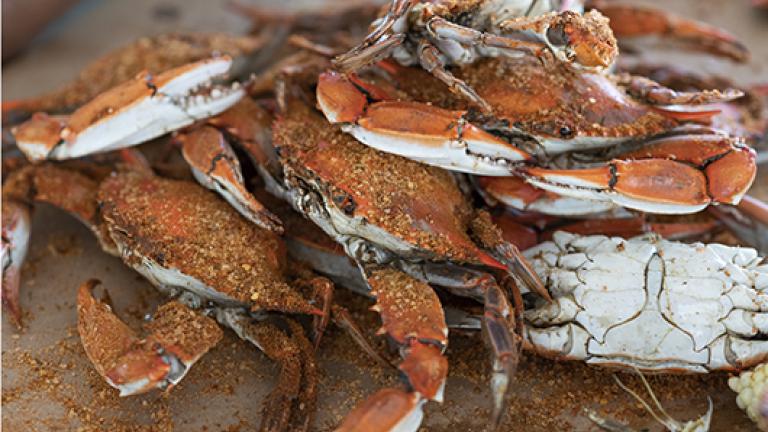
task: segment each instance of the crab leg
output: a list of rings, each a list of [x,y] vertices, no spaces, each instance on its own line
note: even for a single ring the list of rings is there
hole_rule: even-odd
[[[97,223],[97,214],[98,210],[96,197],[98,182],[81,173],[47,164],[33,166],[28,166],[12,174],[3,186],[4,203],[15,201],[24,203],[43,202],[51,204],[72,214],[92,230],[106,252],[114,255],[118,254],[116,247],[109,237],[104,227]]]
[[[143,37],[104,56],[95,60],[84,68],[74,80],[48,94],[29,99],[5,101],[2,104],[3,124],[26,120],[32,113],[39,111],[59,113],[73,110],[111,88],[131,79],[145,69],[160,72],[210,57],[215,52],[229,55],[236,58],[253,53],[264,45],[264,41],[261,37],[247,36],[237,36],[226,33],[191,32],[163,34],[151,37]]]
[[[451,91],[465,98],[482,109],[482,111],[488,113],[492,112],[491,106],[484,100],[465,82],[457,78],[445,68],[445,64],[440,58],[440,51],[427,41],[423,41],[419,44],[418,51],[418,58],[423,68],[448,86]]]
[[[442,307],[436,294],[430,286],[394,269],[385,268],[370,271],[367,279],[377,303],[371,308],[379,313],[383,324],[378,334],[387,334],[399,346],[403,360],[398,367],[407,379],[410,392],[393,389],[382,390],[370,397],[349,414],[337,431],[416,431],[423,417],[422,406],[426,400],[442,401],[448,365],[443,353],[448,341],[448,332]]]
[[[179,135],[178,139],[182,146],[182,154],[190,166],[195,177],[200,184],[218,193],[245,217],[262,228],[281,233],[283,229],[281,221],[267,209],[247,191],[245,185],[239,160],[222,132],[210,126],[204,126]]]
[[[587,3],[587,8],[596,8],[610,19],[611,28],[620,41],[647,36],[657,36],[665,38],[665,45],[674,42],[678,43],[687,48],[709,53],[727,58],[739,62],[748,61],[749,53],[746,47],[732,35],[718,28],[696,21],[680,17],[662,10],[651,7],[634,5],[623,3],[607,2],[603,0],[592,0]]]
[[[150,336],[141,339],[111,311],[111,307],[93,297],[92,290],[101,282],[90,279],[80,287],[78,294],[78,330],[86,353],[96,369],[110,385],[120,390],[121,396],[143,393],[156,388],[167,389],[177,384],[199,358],[217,344],[223,334],[215,321],[196,312],[177,302],[170,302],[160,307],[150,323],[145,326]]]
[[[530,292],[534,292],[544,299],[550,300],[550,295],[543,283],[535,271],[513,243],[506,241],[500,228],[495,225],[487,211],[479,211],[471,224],[472,234],[477,238],[484,248],[490,250],[494,257],[507,267],[508,273],[521,282]]]
[[[397,41],[396,46],[403,42],[405,36],[400,33],[400,29],[395,29],[395,34],[388,37],[385,36],[393,27],[397,22],[403,18],[415,1],[416,0],[393,0],[387,13],[372,32],[367,35],[361,43],[347,52],[333,59],[333,65],[343,71],[349,71],[356,70],[372,63],[377,59],[381,58],[388,52],[393,49],[392,42]]]
[[[503,291],[491,275],[477,271],[441,266],[430,266],[425,273],[429,283],[441,286],[460,296],[476,298],[484,303],[484,313],[482,322],[491,352],[493,374],[491,380],[491,385],[494,402],[492,417],[492,423],[498,426],[506,409],[508,402],[509,383],[514,375],[519,361],[520,337],[514,333],[518,328],[513,308]]]
[[[712,213],[722,222],[740,239],[746,243],[756,248],[763,254],[768,254],[768,204],[749,195],[745,195],[737,207],[724,206],[710,207],[708,210]]]
[[[196,121],[222,112],[242,98],[244,91],[238,83],[234,83],[231,88],[211,87],[210,80],[226,73],[230,68],[232,59],[225,56],[212,58],[172,69],[154,76],[144,73],[101,94],[66,117],[60,118],[38,113],[13,131],[18,146],[31,160],[76,158],[89,154],[127,147],[141,143],[188,125]]]
[[[693,92],[681,92],[670,89],[650,79],[644,77],[626,74],[620,74],[617,79],[617,83],[625,87],[629,94],[647,103],[654,105],[695,105],[710,104],[728,102],[744,96],[744,92],[738,89],[712,90],[705,90]]]
[[[2,256],[2,305],[11,315],[17,326],[21,326],[22,313],[19,302],[19,290],[21,267],[25,259],[29,243],[31,221],[30,216],[30,210],[28,206],[12,200],[3,199],[2,212],[2,248],[0,252]]]
[[[482,192],[492,200],[497,200],[508,207],[523,211],[530,211],[559,216],[575,216],[593,214],[607,211],[617,208],[615,204],[609,201],[592,200],[561,195],[538,188],[533,186],[520,177],[483,177],[475,177],[476,183]]]
[[[441,17],[434,17],[426,24],[426,28],[437,41],[447,40],[459,44],[459,48],[463,53],[462,45],[477,46],[483,48],[492,48],[502,50],[505,52],[510,51],[508,55],[515,55],[519,56],[527,54],[538,54],[541,50],[543,46],[543,42],[533,42],[510,38],[490,33],[482,32],[472,28],[453,23]],[[452,60],[461,60],[459,55],[452,55],[448,53]],[[458,63],[467,63],[467,61],[461,61]]]
[[[737,204],[754,180],[756,173],[755,152],[730,138],[717,135],[678,135],[653,140],[639,150],[622,154],[603,167],[567,170],[528,168],[524,170],[525,179],[534,186],[563,195],[607,201],[630,208],[657,213],[690,213],[698,211],[713,203]]]
[[[316,395],[314,391],[309,392],[301,387],[309,385],[314,387],[316,383],[314,373],[308,374],[306,368],[308,355],[295,337],[287,335],[274,324],[256,321],[239,309],[222,309],[217,311],[217,320],[235,331],[241,339],[245,340],[255,345],[271,359],[281,365],[281,371],[278,377],[278,383],[265,402],[262,412],[261,430],[287,430],[289,424],[294,403],[298,405],[302,403],[314,405]],[[291,326],[291,333],[301,328]]]
[[[317,91],[318,104],[328,120],[333,123],[343,123],[342,128],[363,143],[377,149],[444,168],[483,175],[502,176],[509,175],[511,165],[532,159],[531,155],[473,125],[464,118],[466,111],[451,111],[415,102],[405,101],[384,101],[368,104],[365,94],[373,94],[358,86],[359,80],[353,82],[343,75],[333,72],[326,72],[320,76]]]

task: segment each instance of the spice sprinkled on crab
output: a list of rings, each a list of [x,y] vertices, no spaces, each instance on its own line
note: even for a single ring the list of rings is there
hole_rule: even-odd
[[[688,213],[698,211],[713,202],[736,204],[752,183],[756,174],[755,153],[740,140],[703,127],[686,125],[687,118],[707,119],[719,111],[698,109],[699,104],[730,100],[742,94],[735,90],[683,93],[670,90],[641,78],[614,78],[608,75],[573,71],[558,65],[542,65],[536,62],[487,59],[461,69],[458,74],[474,86],[495,109],[490,116],[466,110],[466,104],[435,87],[436,82],[417,69],[382,63],[379,70],[389,78],[350,75],[328,72],[321,75],[317,89],[318,104],[329,121],[339,124],[359,141],[374,148],[452,170],[487,176],[521,176],[534,186],[568,197],[589,199],[656,213]],[[670,105],[686,100],[693,111],[667,110],[668,105],[659,105],[660,98]],[[506,179],[492,179],[487,182],[503,183]]]
[[[483,320],[489,336],[493,369],[492,385],[494,401],[492,422],[498,425],[506,405],[507,391],[516,366],[520,330],[512,301],[507,298],[507,292],[515,292],[513,280],[545,295],[540,282],[514,246],[503,240],[487,213],[476,211],[447,172],[366,147],[328,123],[305,100],[312,95],[288,79],[279,106],[283,107],[274,126],[273,139],[283,171],[266,181],[270,191],[285,199],[340,244],[359,265],[377,302],[375,309],[382,315],[382,331],[398,344],[403,360],[399,367],[407,378],[410,403],[396,404],[404,409],[391,418],[407,422],[419,417],[423,400],[440,400],[447,369],[442,354],[447,342],[447,330],[439,300],[428,283],[444,288],[457,295],[475,299],[483,304],[486,311]],[[364,405],[370,408],[394,402],[381,400],[388,398],[403,399],[403,392],[386,390],[372,396]],[[356,411],[353,418],[375,418],[380,414],[364,411]],[[349,419],[344,425],[355,423]]]
[[[304,430],[311,424],[316,395],[314,351],[301,326],[287,315],[313,317],[314,337],[318,341],[327,323],[332,284],[328,280],[300,271],[299,267],[289,267],[283,242],[276,234],[258,227],[242,217],[222,200],[194,183],[160,178],[140,167],[112,172],[101,168],[85,170],[45,163],[25,167],[11,174],[3,189],[4,199],[26,204],[36,201],[49,202],[73,213],[97,234],[106,251],[117,255],[164,293],[191,308],[212,317],[264,351],[266,355],[283,365],[278,385],[265,403],[262,426],[276,430],[286,430],[291,423]],[[105,305],[93,299],[90,292],[93,282],[81,288],[79,304],[82,341],[97,370],[124,395],[165,387],[177,383],[190,365],[214,343],[186,347],[184,339],[176,340],[172,329],[194,328],[193,333],[203,330],[192,323],[174,324],[168,329],[164,316],[171,312],[174,317],[188,315],[190,319],[206,323],[211,320],[191,310],[168,306],[159,310],[154,322],[149,324],[146,338],[140,339],[116,318]],[[91,331],[102,321],[115,329],[114,337],[126,342],[117,344],[100,332]],[[29,230],[11,238],[10,249],[29,240]]]

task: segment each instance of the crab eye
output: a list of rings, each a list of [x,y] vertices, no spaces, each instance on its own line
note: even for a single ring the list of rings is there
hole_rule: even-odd
[[[559,46],[559,47],[567,45],[570,42],[563,26],[559,25],[557,26],[549,27],[546,32],[546,36],[549,42],[554,46]]]

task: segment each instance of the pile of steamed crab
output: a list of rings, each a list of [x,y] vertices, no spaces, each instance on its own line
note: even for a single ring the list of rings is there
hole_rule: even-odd
[[[310,15],[283,16],[256,9],[245,10],[255,21],[284,29],[271,35],[175,34],[142,39],[92,63],[68,86],[38,98],[3,103],[3,124],[14,147],[5,147],[2,195],[2,301],[7,321],[23,326],[19,290],[36,202],[62,207],[88,226],[105,252],[119,257],[168,298],[140,331],[125,324],[96,292],[100,282],[85,275],[76,297],[78,328],[83,348],[96,371],[123,396],[173,388],[228,329],[281,365],[277,385],[263,403],[261,430],[312,430],[318,391],[316,352],[329,325],[343,327],[372,358],[382,358],[348,312],[334,301],[334,290],[347,289],[373,300],[381,321],[380,335],[397,351],[402,384],[373,392],[337,425],[338,431],[415,431],[421,425],[426,404],[441,403],[451,366],[445,354],[452,330],[477,333],[478,349],[488,350],[490,430],[498,429],[507,414],[522,352],[561,361],[584,362],[609,373],[619,368],[644,374],[721,374],[738,395],[738,403],[761,428],[768,426],[768,271],[762,255],[768,252],[768,205],[746,194],[756,178],[759,147],[768,129],[763,106],[764,90],[740,87],[723,78],[695,75],[670,67],[619,67],[620,50],[640,50],[648,39],[734,62],[746,62],[750,53],[735,37],[718,28],[653,8],[595,0],[392,0],[380,8],[365,6]],[[639,399],[668,430],[708,431],[713,410],[684,423]],[[180,176],[145,155],[139,145],[152,141],[188,165]],[[597,426],[616,429],[617,421],[591,413]]]

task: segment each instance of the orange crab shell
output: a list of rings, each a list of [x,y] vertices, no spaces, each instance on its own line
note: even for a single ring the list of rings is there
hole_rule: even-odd
[[[109,178],[101,185],[98,197],[104,217],[113,237],[119,238],[127,261],[140,265],[144,256],[164,267],[174,269],[198,280],[236,302],[254,305],[254,309],[261,309],[300,313],[317,313],[316,309],[286,283],[284,277],[287,264],[287,253],[284,244],[277,235],[257,227],[243,218],[233,209],[210,192],[188,182],[176,181],[135,173],[123,173]]]
[[[361,217],[368,223],[382,228],[390,234],[431,254],[438,259],[448,259],[505,268],[502,264],[478,248],[467,234],[472,209],[448,172],[395,156],[380,152],[363,145],[329,124],[303,104],[296,104],[274,125],[274,140],[286,162],[293,168],[302,172],[308,170],[328,187],[333,205],[348,216]]]

